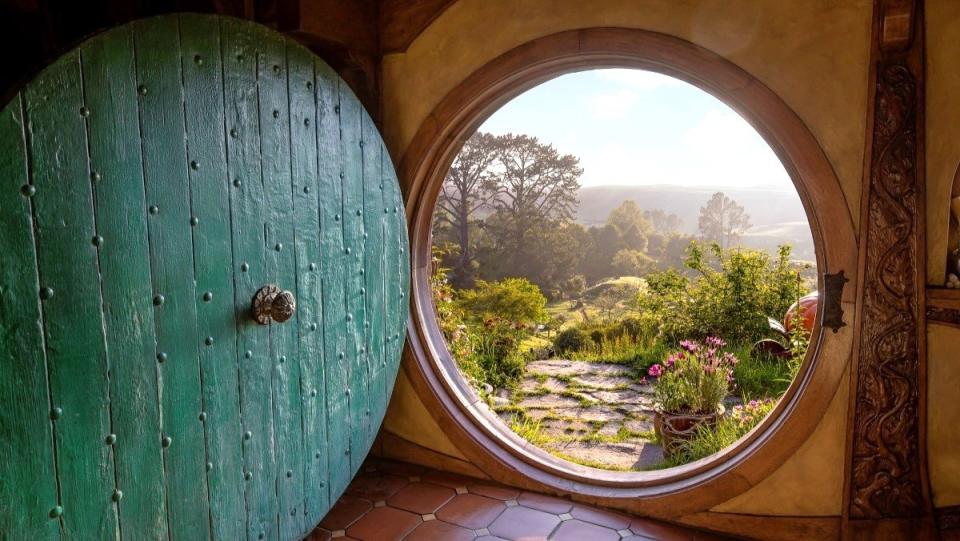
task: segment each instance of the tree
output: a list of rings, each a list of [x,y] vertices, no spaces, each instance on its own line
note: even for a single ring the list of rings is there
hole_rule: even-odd
[[[614,270],[619,274],[625,276],[643,276],[655,270],[656,266],[654,260],[644,253],[636,250],[624,249],[617,252],[612,259],[612,265]]]
[[[740,235],[751,227],[750,218],[743,207],[721,192],[717,192],[711,198],[700,210],[699,221],[699,227],[703,240],[717,242],[722,249],[726,249],[739,240]]]
[[[632,200],[626,200],[610,212],[607,219],[607,223],[617,228],[622,236],[632,229],[636,230],[645,237],[652,232],[652,225],[648,219],[644,216],[644,212],[636,202]]]
[[[451,280],[457,287],[471,287],[473,280],[473,269],[472,264],[474,256],[471,244],[471,225],[475,219],[475,213],[488,204],[491,193],[490,188],[491,167],[497,158],[497,138],[489,133],[477,132],[467,140],[450,167],[443,183],[437,204],[435,226],[446,225],[452,230],[453,237],[459,248],[457,260],[453,263]]]
[[[676,232],[680,230],[684,221],[675,214],[668,214],[659,208],[647,211],[643,211],[643,215],[647,220],[651,222],[654,230],[660,233],[665,234]]]
[[[487,178],[486,185],[493,195],[489,201],[495,213],[485,221],[486,229],[495,239],[501,261],[515,272],[522,275],[529,271],[532,255],[544,248],[532,242],[533,231],[571,221],[577,202],[576,195],[583,170],[579,165],[579,159],[572,155],[561,155],[552,145],[541,143],[537,138],[525,135],[506,134],[497,137],[495,174]]]

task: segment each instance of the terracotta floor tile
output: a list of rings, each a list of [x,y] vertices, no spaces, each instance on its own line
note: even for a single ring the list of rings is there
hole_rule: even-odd
[[[512,488],[490,484],[478,483],[474,483],[467,486],[468,490],[473,493],[504,501],[511,500],[515,500],[520,496],[520,491]]]
[[[546,539],[561,521],[556,515],[519,506],[506,509],[488,528],[492,534],[510,539],[521,539],[528,541]]]
[[[476,481],[476,479],[447,472],[435,471],[431,471],[426,473],[422,476],[423,480],[429,482],[452,488],[465,487],[469,484]]]
[[[380,507],[372,510],[361,519],[346,530],[347,535],[362,541],[391,541],[400,540],[418,525],[421,521],[418,515],[390,507]]]
[[[456,495],[456,497],[436,512],[438,519],[474,530],[487,527],[506,509],[502,502],[473,494]]]
[[[407,485],[387,500],[387,505],[422,515],[433,513],[455,496],[455,492],[452,488],[421,482],[415,482]]]
[[[372,501],[386,500],[408,484],[409,482],[406,478],[378,472],[362,473],[357,475],[347,488],[346,493]]]
[[[584,521],[590,523],[618,530],[627,529],[631,523],[632,518],[624,515],[603,509],[575,505],[570,513],[573,517]]]
[[[696,539],[695,534],[698,532],[656,521],[645,519],[635,518],[631,523],[629,529],[638,535],[649,538],[656,539],[660,541],[668,541],[681,540],[688,541]]]
[[[550,540],[563,541],[619,541],[620,537],[618,533],[612,529],[574,519],[563,522],[555,532],[550,536]]]
[[[322,528],[318,527],[307,536],[303,541],[329,541],[331,538],[331,532]]]
[[[348,495],[344,495],[333,507],[324,518],[319,525],[323,528],[332,531],[345,529],[355,522],[366,512],[372,508],[371,502],[363,499]]]
[[[475,537],[473,531],[448,523],[434,520],[429,522],[424,522],[410,533],[403,541],[472,541]]]
[[[570,501],[534,493],[523,492],[517,500],[520,505],[554,514],[559,514],[569,512],[573,506]]]

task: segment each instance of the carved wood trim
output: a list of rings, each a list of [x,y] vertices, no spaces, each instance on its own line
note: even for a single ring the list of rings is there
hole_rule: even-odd
[[[960,529],[960,506],[950,506],[936,509],[936,517],[937,525],[940,530],[955,530]]]
[[[928,518],[932,509],[927,482],[925,442],[925,301],[924,297],[925,243],[923,120],[923,1],[878,0],[875,5],[872,105],[864,188],[862,198],[860,307],[858,313],[857,354],[852,381],[851,412],[846,479],[845,516],[850,534],[876,535],[881,524],[857,525],[853,521]],[[901,527],[890,521],[889,531]]]

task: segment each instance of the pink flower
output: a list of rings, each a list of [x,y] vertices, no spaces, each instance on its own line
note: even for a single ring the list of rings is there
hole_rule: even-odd
[[[699,345],[697,342],[689,340],[684,340],[680,342],[680,347],[685,350],[692,353],[697,351]]]
[[[667,368],[671,368],[675,363],[677,359],[677,357],[675,354],[671,354],[664,362],[664,366]]]
[[[655,377],[659,377],[663,372],[663,366],[659,364],[652,364],[648,369],[648,375]]]

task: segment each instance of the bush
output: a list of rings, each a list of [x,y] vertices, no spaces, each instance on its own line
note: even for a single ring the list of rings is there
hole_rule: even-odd
[[[573,327],[561,331],[553,342],[553,346],[557,353],[561,355],[571,352],[578,351],[592,344],[591,338],[582,330],[578,327]]]
[[[780,246],[777,258],[773,259],[764,251],[739,248],[724,250],[714,243],[706,247],[692,241],[684,266],[695,275],[690,278],[672,269],[647,276],[647,287],[638,294],[638,303],[645,326],[657,329],[666,340],[674,342],[683,338],[704,338],[711,335],[720,335],[735,343],[753,342],[769,335],[767,317],[781,319],[792,303],[808,291],[800,279],[799,270],[790,263],[790,246]]]
[[[508,278],[500,281],[492,282],[477,280],[475,289],[461,290],[459,304],[465,315],[479,322],[493,318],[504,320],[520,325],[531,325],[547,319],[545,308],[547,300],[536,285],[523,278]]]

